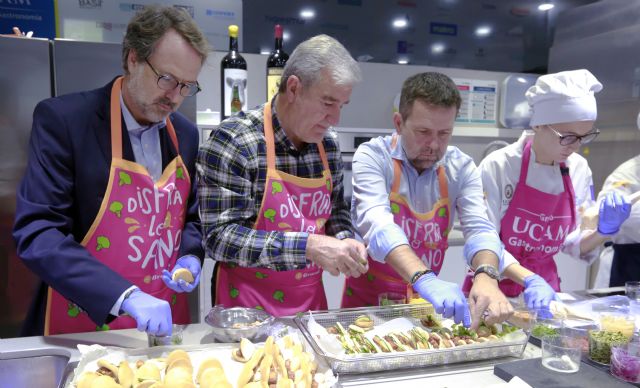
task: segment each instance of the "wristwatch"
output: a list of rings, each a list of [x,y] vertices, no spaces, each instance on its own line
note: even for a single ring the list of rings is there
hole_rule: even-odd
[[[475,279],[476,276],[481,273],[484,273],[493,279],[499,281],[500,279],[500,275],[498,269],[494,266],[490,264],[480,264],[475,270],[473,277]]]

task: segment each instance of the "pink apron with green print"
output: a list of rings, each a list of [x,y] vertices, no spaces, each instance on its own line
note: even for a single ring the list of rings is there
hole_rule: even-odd
[[[428,213],[420,213],[413,211],[407,199],[398,193],[402,174],[401,160],[394,159],[394,180],[389,198],[391,210],[394,218],[394,223],[402,228],[414,252],[425,264],[429,268],[438,274],[442,266],[446,250],[448,246],[447,237],[449,230],[449,212],[448,188],[444,166],[439,166],[437,170],[440,189],[440,198]],[[349,277],[345,281],[345,285],[341,307],[346,308],[378,305],[378,295],[387,292],[407,295],[409,286],[389,264],[379,262],[369,257],[369,271],[363,276],[356,278]],[[395,137],[392,146],[396,144]]]
[[[323,164],[323,176],[319,178],[300,178],[275,169],[275,150],[271,111],[271,107],[267,102],[264,109],[264,127],[267,150],[267,174],[261,208],[254,229],[267,231],[304,232],[315,234],[324,234],[324,226],[331,214],[331,197],[332,187],[331,176],[325,152],[321,143],[317,144]],[[293,315],[299,312],[328,309],[322,281],[322,269],[312,264],[302,270],[278,271],[260,267],[244,268],[225,263],[219,263],[217,274],[216,303],[226,307],[241,306],[263,309],[275,316]]]
[[[160,179],[155,183],[145,168],[139,164],[122,159],[122,136],[120,104],[119,100],[122,78],[113,84],[111,99],[111,123],[112,157],[109,181],[100,210],[82,242],[83,246],[97,259],[147,293],[169,302],[171,306],[173,322],[180,324],[190,323],[186,293],[178,294],[165,286],[161,277],[163,269],[171,269],[177,260],[190,188],[190,176],[179,155],[165,169]],[[99,327],[77,306],[50,288],[45,325],[45,335],[115,329],[136,328],[136,321],[127,316],[119,317],[109,323]],[[167,120],[167,129],[175,148],[179,150],[177,139],[171,122]]]

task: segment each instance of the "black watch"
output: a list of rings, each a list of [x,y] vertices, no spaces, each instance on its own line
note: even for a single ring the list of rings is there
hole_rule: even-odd
[[[488,264],[480,264],[476,269],[474,273],[473,278],[475,279],[476,276],[481,273],[484,273],[494,280],[499,281],[500,279],[500,275],[498,270],[495,266]]]

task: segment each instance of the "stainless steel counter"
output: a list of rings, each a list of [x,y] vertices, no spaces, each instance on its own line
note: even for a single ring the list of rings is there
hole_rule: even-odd
[[[473,381],[475,386],[479,387],[504,382],[493,374],[493,367],[496,363],[512,361],[516,358],[503,358],[494,360],[415,369],[374,373],[363,375],[345,375],[339,376],[339,382],[341,386],[349,387],[354,386],[398,386],[398,384],[408,384],[412,386],[427,384],[436,387],[463,387],[468,386],[469,381]],[[77,361],[81,357],[76,345],[81,344],[97,344],[129,348],[142,348],[147,346],[147,339],[146,334],[133,329],[103,332],[72,334],[43,337],[29,337],[0,340],[0,360],[5,355],[15,352],[28,352],[32,354],[49,354],[53,350],[58,354],[69,354],[69,362]],[[207,344],[214,342],[206,324],[193,324],[187,326],[183,333],[183,345]],[[523,357],[528,358],[540,356],[540,349],[528,343]]]

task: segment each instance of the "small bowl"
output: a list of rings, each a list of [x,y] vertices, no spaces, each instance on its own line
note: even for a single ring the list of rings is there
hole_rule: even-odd
[[[575,338],[561,335],[556,335],[552,336],[542,336],[542,355],[541,362],[544,367],[551,370],[562,373],[577,373],[580,367],[582,348],[580,342],[577,342]]]
[[[623,345],[629,342],[629,339],[620,332],[610,332],[603,330],[589,331],[589,357],[591,360],[604,365],[608,365],[610,363],[611,355],[611,347],[616,346]]]
[[[168,336],[156,336],[151,334],[147,334],[148,342],[148,347],[162,346],[181,345],[183,342],[183,335],[184,325],[180,325],[174,324],[172,327],[172,335]]]
[[[623,345],[616,345],[611,347],[610,370],[611,374],[618,378],[631,383],[640,383],[640,344],[636,343],[631,343]]]
[[[240,307],[225,308],[217,305],[212,308],[205,318],[205,321],[211,328],[212,333],[216,341],[225,343],[234,342],[240,342],[241,338],[246,338],[252,341],[256,341],[264,337],[268,329],[274,321],[274,317],[262,310],[252,308]]]
[[[569,319],[564,321],[564,326],[560,330],[560,334],[572,337],[577,341],[581,343],[583,354],[587,354],[589,350],[589,332],[599,330],[599,326],[597,322],[592,320],[582,319]]]

